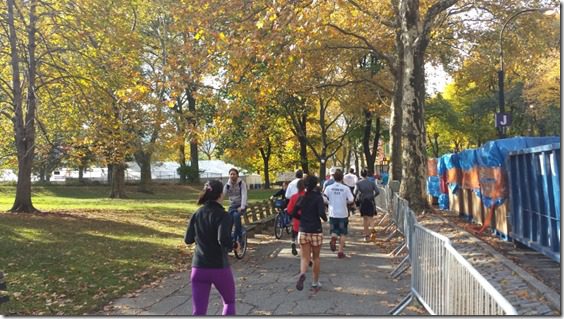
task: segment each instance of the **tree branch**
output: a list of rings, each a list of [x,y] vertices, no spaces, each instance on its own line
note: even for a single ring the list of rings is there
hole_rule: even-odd
[[[363,13],[371,17],[383,25],[390,28],[396,28],[397,26],[394,22],[387,20],[384,19],[379,15],[375,13],[370,11],[366,8],[363,7],[355,1],[353,0],[347,0],[347,2],[354,6],[358,10]]]

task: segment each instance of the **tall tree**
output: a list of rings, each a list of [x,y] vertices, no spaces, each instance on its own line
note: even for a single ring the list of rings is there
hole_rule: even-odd
[[[36,53],[36,33],[37,17],[36,13],[37,1],[33,0],[28,2],[28,21],[20,21],[20,25],[26,25],[26,53],[20,52],[19,45],[20,39],[18,35],[14,11],[15,4],[13,0],[7,0],[7,21],[9,37],[12,77],[11,97],[13,112],[10,116],[13,123],[18,162],[18,179],[14,204],[10,210],[12,212],[21,212],[25,213],[37,211],[31,201],[31,181],[32,165],[35,152],[35,135],[36,97],[36,70],[37,66]],[[24,66],[27,83],[27,96],[24,103],[20,66]],[[28,63],[22,63],[25,55]]]

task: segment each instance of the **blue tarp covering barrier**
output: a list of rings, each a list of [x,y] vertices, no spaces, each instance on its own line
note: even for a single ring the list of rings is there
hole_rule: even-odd
[[[448,210],[449,208],[449,201],[448,194],[440,194],[438,198],[438,201],[439,209],[444,210]]]
[[[507,174],[505,170],[505,163],[509,153],[520,150],[541,145],[559,143],[560,138],[555,136],[552,137],[517,137],[495,140],[487,142],[481,148],[475,149],[467,149],[455,154],[451,153],[443,155],[438,159],[437,170],[440,177],[445,178],[451,192],[455,192],[460,185],[463,188],[473,190],[476,195],[481,198],[487,209],[493,205],[501,205],[507,197]]]
[[[439,197],[439,196],[441,193],[439,187],[439,177],[437,176],[429,176],[427,180],[427,193],[433,196],[434,197]]]

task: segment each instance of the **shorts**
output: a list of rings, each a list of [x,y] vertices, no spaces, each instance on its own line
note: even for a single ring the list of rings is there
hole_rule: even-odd
[[[323,242],[323,234],[321,233],[309,233],[299,232],[298,235],[298,241],[300,245],[308,245],[308,244],[314,247],[321,246]]]
[[[348,217],[342,218],[329,217],[330,223],[330,231],[331,235],[336,234],[337,236],[346,235],[348,234],[348,224],[349,222]]]
[[[361,216],[363,216],[372,217],[376,215],[375,213],[376,209],[374,203],[375,202],[371,199],[366,199],[361,202],[360,209]]]

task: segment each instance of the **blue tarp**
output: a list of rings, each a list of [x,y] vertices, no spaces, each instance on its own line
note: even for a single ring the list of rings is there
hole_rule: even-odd
[[[457,153],[449,153],[441,156],[438,160],[437,165],[437,169],[439,176],[440,176],[445,173],[450,169],[455,168],[459,168],[460,166],[459,161],[459,157]]]
[[[532,147],[560,142],[560,138],[555,136],[550,137],[517,137],[495,140],[487,142],[481,148],[477,150],[478,152],[477,162],[480,167],[505,167],[505,162],[510,152],[516,151]]]
[[[439,181],[439,177],[437,176],[429,176],[427,180],[427,193],[435,197],[439,197],[440,193]]]
[[[444,210],[448,210],[449,208],[449,199],[448,194],[440,194],[438,198],[438,201],[439,209]]]
[[[462,170],[467,171],[471,169],[476,166],[477,166],[478,160],[477,162],[478,156],[478,150],[476,149],[468,149],[460,152],[458,157],[459,159],[459,166]]]
[[[490,141],[484,144],[481,148],[475,149],[469,149],[462,151],[457,154],[446,154],[440,157],[438,163],[438,170],[440,175],[444,172],[453,167],[459,167],[464,171],[469,171],[476,168],[501,168],[505,171],[505,162],[510,152],[516,151],[532,147],[560,142],[560,138],[556,136],[548,137],[515,137]],[[480,190],[480,188],[473,189],[477,196],[481,196],[483,202],[486,207],[490,207],[494,204],[501,205],[504,201],[506,197],[494,198],[485,196]],[[495,180],[492,180],[492,176],[480,176],[480,185],[491,184],[495,184]],[[450,190],[456,189],[457,185],[451,182],[449,185]],[[473,185],[477,181],[472,181]]]

